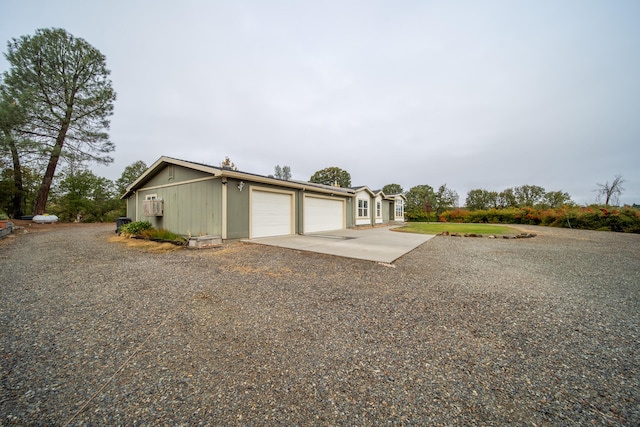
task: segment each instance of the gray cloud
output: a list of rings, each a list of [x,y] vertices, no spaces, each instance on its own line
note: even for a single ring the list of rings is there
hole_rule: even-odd
[[[117,147],[114,166],[93,168],[98,174],[116,179],[127,165],[140,159],[150,163],[163,155],[216,164],[228,155],[243,170],[264,174],[272,173],[274,164],[290,164],[295,179],[307,179],[317,170],[331,165],[350,171],[354,183],[378,188],[393,181],[408,189],[415,184],[446,185],[458,191],[463,202],[468,190],[481,187],[496,191],[526,183],[569,192],[578,203],[594,202],[596,184],[621,173],[627,180],[623,203],[640,203],[639,141],[640,67],[639,31],[640,4],[634,1],[582,1],[519,3],[507,1],[467,2],[256,2],[146,2],[116,1],[101,5],[78,1],[26,1],[0,5],[0,39],[7,40],[46,27],[61,27],[86,40],[105,53],[118,96],[110,134]]]

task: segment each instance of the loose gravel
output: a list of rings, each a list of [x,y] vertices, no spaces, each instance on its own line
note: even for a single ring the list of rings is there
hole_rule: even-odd
[[[370,262],[243,243],[224,244],[223,248],[151,254],[106,241],[114,229],[111,224],[67,227],[0,241],[0,367],[1,378],[0,425],[482,425],[640,425],[640,236],[590,231],[521,227],[538,237],[518,240],[437,236],[394,263],[395,268]]]

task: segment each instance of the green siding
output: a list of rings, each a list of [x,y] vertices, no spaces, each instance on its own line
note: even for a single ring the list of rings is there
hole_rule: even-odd
[[[390,212],[393,208],[393,206],[391,202],[383,199],[382,202],[382,213],[383,223],[388,224],[390,221]]]
[[[351,197],[349,197],[346,201],[346,226],[347,228],[351,228],[355,227],[356,214],[355,209],[355,201],[354,203],[355,198]]]
[[[164,228],[179,234],[192,236],[209,235],[220,236],[222,231],[221,187],[219,178],[147,190],[138,190],[138,220],[151,222],[155,228]],[[162,199],[164,204],[164,215],[160,217],[145,217],[143,213],[143,203],[146,195],[156,194],[158,199]]]
[[[210,177],[211,177],[211,174],[175,165],[170,165],[163,167],[159,172],[140,186],[145,188],[175,184],[176,183]],[[173,167],[173,178],[171,175],[171,170]]]
[[[239,180],[233,179],[229,179],[226,185],[227,187],[227,239],[240,239],[249,237],[249,185],[246,181],[241,192],[238,188]]]
[[[223,183],[219,177],[215,178],[211,174],[175,165],[167,165],[140,185],[134,194],[127,199],[127,216],[134,221],[150,221],[155,228],[164,228],[180,234],[193,236],[208,235],[222,236],[223,219],[222,210]],[[304,229],[303,218],[303,190],[296,190],[283,186],[245,182],[241,191],[238,187],[240,179],[228,178],[226,185],[226,239],[240,239],[249,237],[250,213],[250,185],[259,188],[282,190],[295,193],[294,231],[302,234]],[[154,195],[163,200],[163,217],[144,217],[143,203],[147,195]],[[354,197],[335,195],[346,199],[346,228],[352,228],[355,224]],[[306,191],[310,194],[316,193]]]
[[[177,166],[166,166],[127,199],[127,205],[128,217],[135,221],[149,221],[155,228],[164,228],[176,233],[187,236],[211,235],[220,236],[222,231],[221,181],[210,174]],[[152,194],[163,200],[163,217],[144,217],[143,204],[146,197]]]
[[[305,191],[297,190],[296,193],[295,219],[296,223],[295,232],[297,234],[304,234],[304,199]],[[314,194],[312,193],[306,193],[309,194]]]
[[[136,220],[136,211],[135,198],[135,194],[126,199],[126,216],[134,221]]]

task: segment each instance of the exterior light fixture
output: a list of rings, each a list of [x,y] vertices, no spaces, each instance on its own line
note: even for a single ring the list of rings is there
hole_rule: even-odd
[[[242,191],[244,186],[245,185],[243,181],[241,181],[239,182],[237,188],[238,186],[239,191]]]

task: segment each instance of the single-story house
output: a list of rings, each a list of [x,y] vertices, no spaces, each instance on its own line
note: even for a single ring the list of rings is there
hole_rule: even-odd
[[[150,221],[155,228],[164,228],[186,236],[218,236],[223,239],[250,239],[269,236],[303,234],[356,227],[356,190],[299,181],[288,181],[239,171],[232,169],[191,162],[162,156],[128,187],[122,198],[127,201],[127,216],[134,221]],[[388,215],[395,210],[395,199],[386,198],[380,191],[380,196],[389,203]]]
[[[404,221],[404,208],[406,200],[405,196],[400,194],[385,195],[382,190],[372,190],[367,186],[353,187],[355,194],[355,222],[356,226],[372,226]]]

